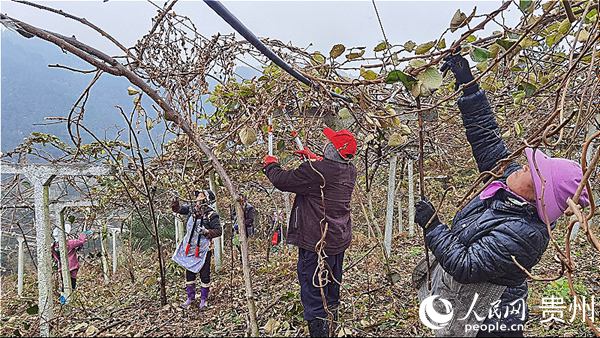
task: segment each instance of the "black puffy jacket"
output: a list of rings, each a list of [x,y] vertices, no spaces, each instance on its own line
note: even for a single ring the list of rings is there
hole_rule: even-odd
[[[486,282],[507,286],[501,297],[500,307],[504,308],[513,302],[522,298],[526,304],[527,294],[527,276],[513,261],[512,256],[523,266],[529,270],[539,262],[549,242],[547,227],[538,217],[535,206],[529,203],[521,202],[511,193],[505,190],[499,190],[493,197],[483,200],[476,197],[454,217],[451,230],[444,225],[439,225],[429,230],[426,236],[427,244],[445,271],[451,275],[457,282],[464,284]],[[501,134],[484,91],[481,90],[473,94],[460,98],[458,102],[467,136],[480,172],[493,169],[499,161],[509,155],[509,151],[500,136]],[[504,183],[509,175],[521,167],[516,163],[510,163],[501,179]],[[519,316],[510,316],[500,322],[508,325],[525,323]],[[494,322],[488,319],[486,325]]]

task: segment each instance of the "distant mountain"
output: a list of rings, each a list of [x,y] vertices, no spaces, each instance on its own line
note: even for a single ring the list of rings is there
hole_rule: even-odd
[[[5,29],[1,29],[1,63],[0,67],[1,79],[1,151],[6,152],[12,150],[34,131],[55,134],[65,141],[69,140],[66,124],[44,126],[34,125],[47,122],[43,119],[48,116],[68,116],[69,111],[81,93],[93,78],[93,74],[81,74],[62,69],[47,67],[51,64],[59,64],[80,69],[91,69],[93,68],[73,55],[66,53],[51,43],[35,38],[27,39],[16,33]],[[127,111],[133,108],[132,97],[127,94],[127,88],[131,84],[125,79],[106,74],[93,86],[86,108],[85,119],[86,126],[91,127],[98,136],[111,136],[125,125],[123,120],[114,105],[120,105]],[[242,77],[250,78],[261,74],[249,67],[238,67],[235,72]],[[164,123],[152,130],[158,135],[163,132]],[[208,103],[204,107],[210,112],[214,110]],[[142,139],[141,142],[147,145],[147,140]],[[215,83],[209,82],[211,89]]]
[[[66,140],[69,136],[65,125],[39,126],[33,125],[43,123],[46,116],[67,116],[70,109],[83,90],[93,78],[93,74],[83,74],[55,68],[48,68],[49,64],[59,64],[82,69],[91,69],[91,67],[72,55],[64,53],[61,49],[47,42],[36,38],[26,39],[11,31],[2,30],[1,37],[1,147],[2,153],[11,150],[33,131],[55,134]],[[108,75],[104,75],[92,89],[85,116],[86,125],[91,127],[100,135],[115,133],[116,125],[123,125],[123,121],[114,108],[115,104],[129,110],[133,105],[131,97],[127,95],[128,80]]]

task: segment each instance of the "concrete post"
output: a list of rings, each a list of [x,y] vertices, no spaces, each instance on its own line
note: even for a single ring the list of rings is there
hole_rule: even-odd
[[[24,250],[23,246],[24,238],[20,237],[17,237],[18,243],[18,297],[22,297],[23,290],[24,266]]]
[[[408,200],[408,219],[409,237],[414,237],[415,233],[414,219],[415,215],[415,211],[414,204],[415,204],[414,197],[414,174],[413,159],[408,159]]]
[[[396,184],[395,185],[396,168],[398,156],[394,155],[390,160],[387,193],[387,198],[386,219],[384,237],[384,245],[388,258],[391,254],[392,234],[393,223],[394,205],[395,190]]]
[[[70,275],[70,271],[68,263],[68,249],[65,231],[64,218],[64,214],[62,210],[59,210],[57,215],[59,232],[58,233],[59,246],[60,258],[61,272],[63,288],[63,296],[65,300],[65,305],[69,301],[72,290],[71,288]]]
[[[70,268],[68,264],[68,247],[66,237],[64,214],[67,207],[89,207],[94,205],[89,201],[65,201],[63,202],[58,202],[51,204],[50,208],[53,212],[58,229],[59,229],[58,234],[60,258],[61,273],[63,284],[63,296],[65,300],[65,305],[69,302],[72,290],[70,279]]]
[[[105,284],[108,284],[109,280],[109,274],[108,276],[109,271],[108,267],[107,254],[106,243],[105,243],[107,231],[107,225],[105,220],[101,225],[100,239],[101,249],[101,261],[102,265],[103,279]]]
[[[225,236],[220,236],[214,240],[215,248],[214,252],[215,258],[215,271],[220,271],[222,262],[223,248],[223,244],[222,238]],[[215,194],[215,211],[219,214],[217,203],[217,197],[218,199],[216,188],[214,171],[209,173],[209,187],[211,191]]]
[[[405,192],[401,189],[400,188],[400,193],[397,199],[397,203],[398,221],[398,229],[399,233],[402,233],[404,231],[403,220],[402,200],[404,193]]]
[[[177,245],[183,239],[184,235],[184,231],[183,222],[181,218],[178,214],[175,214],[175,233]]]
[[[113,275],[116,274],[117,268],[117,257],[118,259],[117,252],[117,243],[116,239],[117,233],[120,230],[116,228],[111,228],[110,230],[112,234],[112,271]]]
[[[40,164],[2,164],[1,171],[2,174],[23,174],[30,182],[34,187],[34,201],[35,205],[34,210],[35,216],[38,278],[38,303],[40,322],[40,336],[46,337],[50,335],[50,322],[53,318],[52,286],[51,255],[51,234],[49,200],[49,187],[55,176],[83,176],[106,175],[111,171],[108,167],[76,164],[66,165]]]
[[[46,182],[39,180],[35,180],[34,185],[35,217],[36,229],[38,283],[38,306],[40,318],[40,335],[46,337],[50,335],[50,322],[53,317],[52,287],[51,254],[51,232],[48,203],[49,195],[49,186],[51,179]]]

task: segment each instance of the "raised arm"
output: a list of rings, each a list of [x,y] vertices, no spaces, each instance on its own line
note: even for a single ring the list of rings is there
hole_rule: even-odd
[[[480,172],[492,170],[499,161],[509,155],[509,150],[501,137],[501,133],[489,102],[484,91],[480,89],[478,85],[475,83],[463,88],[463,96],[458,100],[458,104],[463,122],[466,132],[467,139],[470,145],[479,170]],[[440,70],[444,71],[451,70],[455,76],[457,89],[458,86],[472,82],[474,78],[470,70],[468,61],[458,53],[447,58],[445,63]]]
[[[189,214],[190,209],[189,205],[180,205],[179,201],[178,199],[174,199],[171,204],[171,208],[174,213],[185,215]]]
[[[87,238],[85,234],[81,233],[78,238],[78,239],[69,240],[67,244],[68,249],[69,251],[76,248],[83,246],[87,240]]]
[[[298,194],[307,194],[313,187],[318,187],[322,179],[318,175],[310,166],[309,162],[303,162],[297,169],[291,170],[283,170],[279,164],[275,162],[276,163],[270,163],[265,166],[263,170],[267,177],[276,188],[282,191],[292,192]]]

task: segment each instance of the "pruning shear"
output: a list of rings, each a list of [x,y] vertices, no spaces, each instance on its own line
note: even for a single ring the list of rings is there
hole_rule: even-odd
[[[269,117],[268,122],[268,154],[273,157],[273,132],[272,117]],[[290,135],[294,138],[294,141],[298,150],[303,150],[304,148],[301,140],[297,131],[293,130]]]

